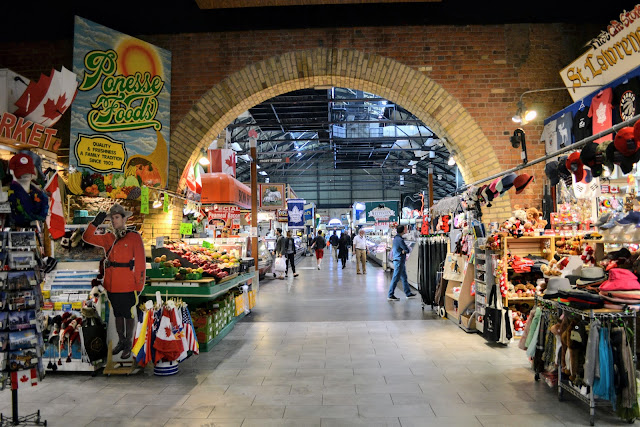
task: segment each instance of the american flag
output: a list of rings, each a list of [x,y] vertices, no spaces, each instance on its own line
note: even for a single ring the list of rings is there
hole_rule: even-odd
[[[195,335],[195,332],[190,314],[190,312],[185,304],[182,308],[182,315],[183,331],[187,344],[187,350],[191,351],[195,354],[199,354],[199,347],[198,342]]]

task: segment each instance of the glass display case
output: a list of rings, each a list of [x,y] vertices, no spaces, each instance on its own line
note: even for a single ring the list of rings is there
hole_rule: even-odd
[[[272,242],[270,242],[265,238],[260,238],[258,242],[258,262],[259,278],[263,279],[267,273],[271,270],[273,263],[273,259],[272,250],[269,246],[269,243],[272,243],[273,249],[275,246],[275,240]]]
[[[388,248],[390,251],[391,245],[391,239],[389,235],[368,235],[366,237],[368,249],[368,258],[372,260],[381,266],[385,271],[388,267]]]

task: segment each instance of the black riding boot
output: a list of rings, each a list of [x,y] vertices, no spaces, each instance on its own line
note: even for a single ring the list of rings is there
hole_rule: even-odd
[[[136,318],[126,319],[126,330],[125,347],[122,354],[122,359],[127,359],[131,357],[131,352],[135,330]]]
[[[116,346],[112,351],[112,356],[117,354],[125,349],[125,319],[122,317],[115,317],[115,321],[116,329],[118,336],[118,342]]]

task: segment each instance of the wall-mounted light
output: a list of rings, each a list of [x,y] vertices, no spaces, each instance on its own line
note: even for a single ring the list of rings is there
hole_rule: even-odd
[[[209,166],[210,164],[207,151],[203,149],[201,152],[201,156],[199,160],[198,161],[200,165],[205,166]]]
[[[265,176],[263,175],[267,175],[267,172],[265,171],[260,171],[259,174]]]
[[[156,198],[153,203],[152,207],[155,209],[160,208],[163,204],[161,200],[160,202],[160,193],[156,193]]]
[[[448,160],[447,164],[450,166],[454,166],[456,163],[453,152],[451,154]]]
[[[537,117],[537,112],[534,110],[526,110],[523,100],[524,95],[532,93],[554,91],[559,91],[570,90],[566,87],[554,87],[556,88],[535,89],[526,91],[521,94],[517,103],[517,109],[516,114],[511,118],[514,123],[525,125],[533,120]],[[583,85],[580,87],[585,87],[600,88],[602,85]]]

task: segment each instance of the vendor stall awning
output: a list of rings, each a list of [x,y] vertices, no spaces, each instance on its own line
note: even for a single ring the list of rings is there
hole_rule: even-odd
[[[202,175],[202,193],[201,202],[204,204],[212,204],[216,203],[223,204],[232,204],[244,208],[251,209],[251,188],[227,174],[223,173],[206,173]]]

